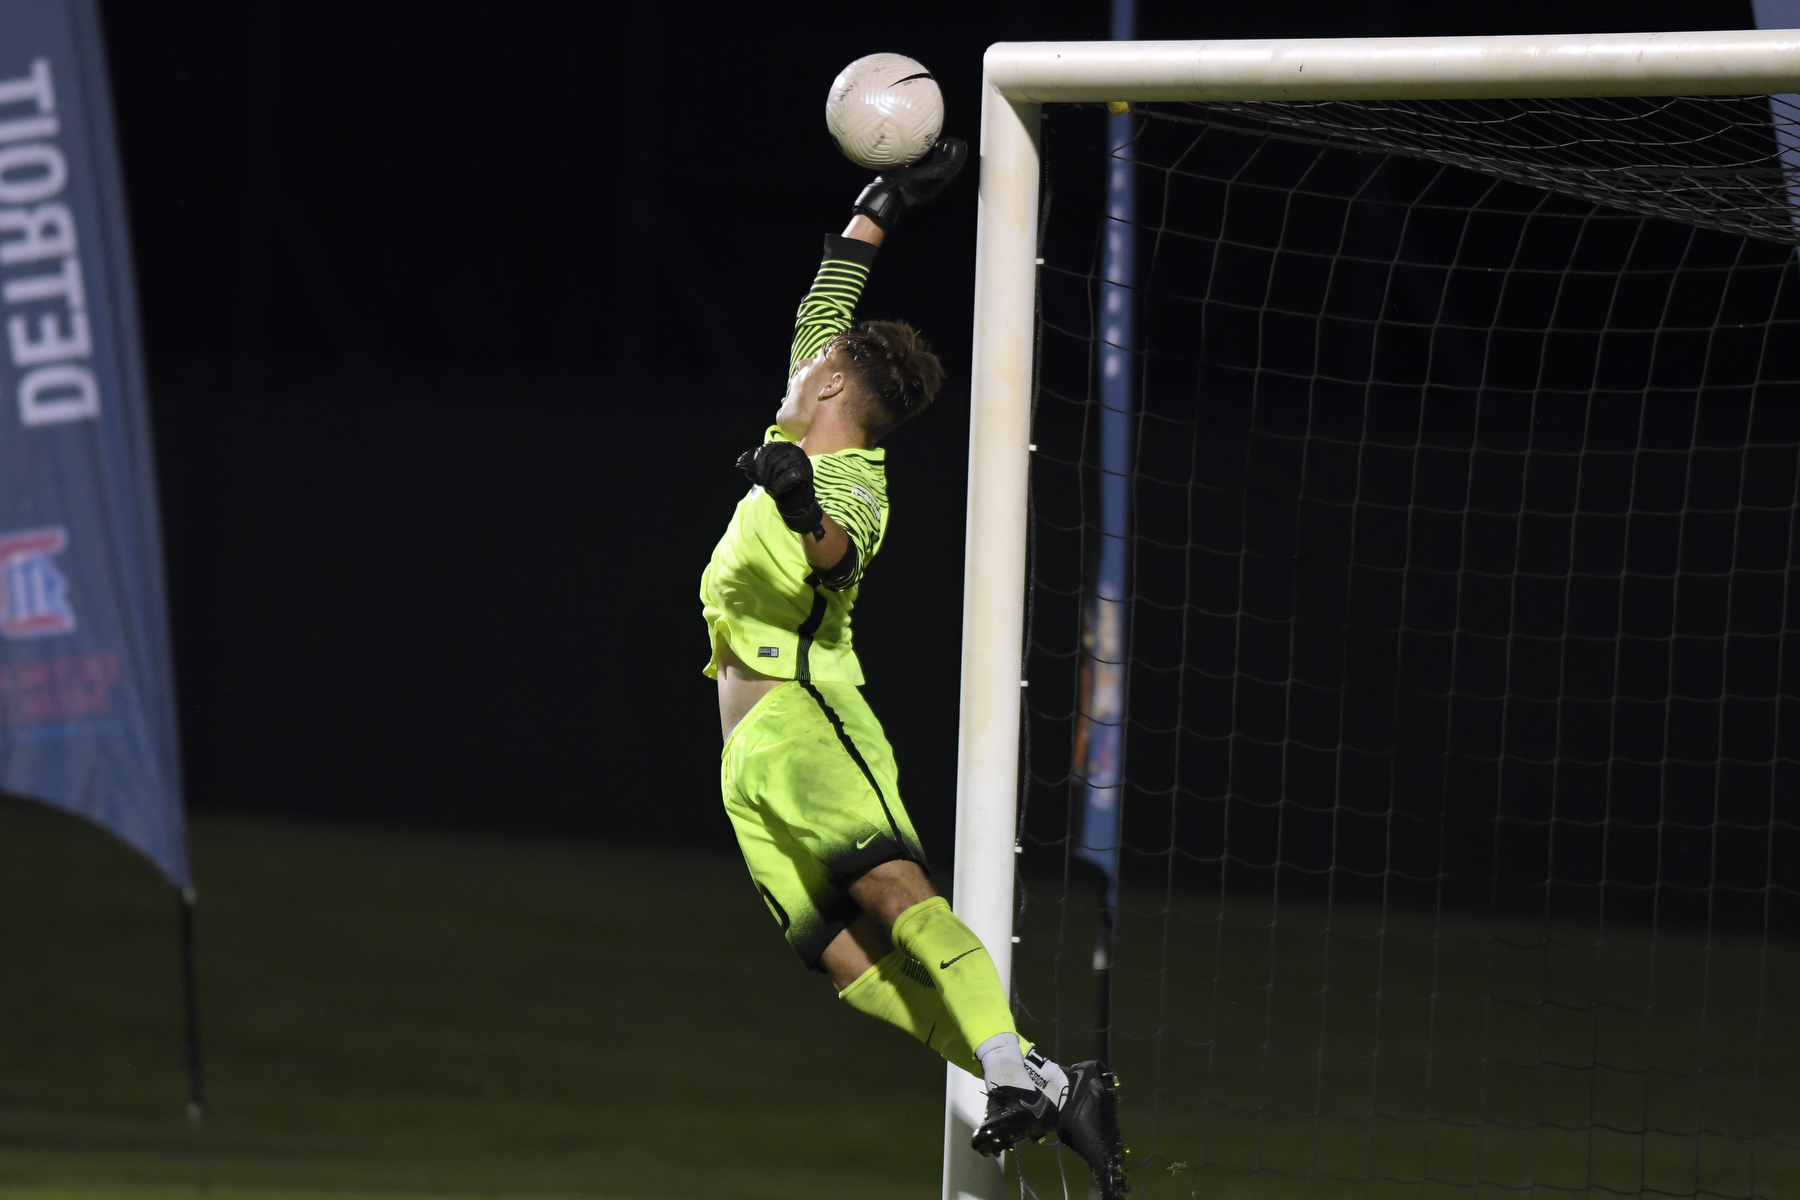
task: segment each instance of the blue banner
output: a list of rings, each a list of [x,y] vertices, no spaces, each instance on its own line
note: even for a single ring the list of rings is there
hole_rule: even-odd
[[[1099,524],[1090,607],[1084,618],[1081,718],[1076,730],[1076,772],[1085,782],[1080,829],[1073,855],[1096,866],[1105,881],[1103,907],[1109,912],[1116,904],[1122,829],[1122,796],[1129,588],[1130,484],[1133,456],[1136,241],[1134,118],[1121,104],[1109,115],[1107,203],[1101,286],[1099,457],[1101,466]],[[1112,36],[1115,41],[1135,39],[1135,0],[1113,0]],[[1105,969],[1111,962],[1110,917],[1095,952],[1095,969]]]
[[[0,740],[0,791],[61,807],[103,826],[148,856],[174,884],[189,886],[155,483],[124,206],[97,14],[92,0],[0,0],[0,377]]]

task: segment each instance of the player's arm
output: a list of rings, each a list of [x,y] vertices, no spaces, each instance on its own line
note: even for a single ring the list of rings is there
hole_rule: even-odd
[[[877,248],[905,211],[934,198],[959,173],[967,157],[966,143],[947,137],[920,163],[884,172],[863,189],[853,207],[853,215],[843,234],[826,239],[824,261],[799,310],[790,357],[790,376],[797,365],[812,358],[838,334],[849,328]],[[737,462],[751,480],[771,495],[785,524],[799,536],[807,560],[826,587],[843,591],[860,579],[864,550],[843,526],[820,505],[813,481],[813,469],[803,449],[791,443],[776,440],[744,453]],[[872,548],[878,531],[870,527],[861,540]]]
[[[788,370],[790,379],[800,365],[810,360],[853,323],[856,309],[884,232],[864,215],[855,215],[843,235],[826,235],[822,261],[812,284],[802,300],[797,312]]]
[[[864,242],[879,247],[885,239],[885,231],[864,214],[856,213],[842,233],[841,238]]]
[[[860,574],[860,551],[842,526],[820,505],[814,485],[812,467],[804,450],[790,442],[774,441],[743,453],[737,465],[772,497],[785,524],[799,536],[808,564],[820,573],[822,583],[840,590],[850,585]]]
[[[832,339],[850,327],[877,250],[906,210],[934,199],[962,169],[968,154],[966,143],[954,138],[945,138],[923,159],[914,165],[886,170],[863,189],[854,203],[852,217],[842,235],[827,235],[821,265],[798,310],[788,371],[790,378],[798,365],[815,357]]]
[[[846,562],[855,545],[847,533],[829,513],[822,513],[820,530],[824,536],[804,535],[801,540],[809,565],[821,572],[830,584],[847,586],[860,574],[858,562]],[[858,551],[856,558],[861,559]]]

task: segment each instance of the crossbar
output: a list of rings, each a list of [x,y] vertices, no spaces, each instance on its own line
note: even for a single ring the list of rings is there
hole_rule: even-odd
[[[987,83],[1008,100],[1036,103],[1130,101],[1451,99],[1761,94],[1800,91],[1800,30],[1731,30],[1702,32],[1465,37],[1190,41],[998,43],[988,49],[983,66]]]

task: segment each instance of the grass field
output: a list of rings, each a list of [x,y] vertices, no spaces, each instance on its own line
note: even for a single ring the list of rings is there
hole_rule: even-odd
[[[1220,905],[1215,896],[1126,893],[1116,976],[1114,1060],[1124,1082],[1124,1117],[1141,1197],[1256,1197],[1263,1199],[1669,1196],[1800,1197],[1800,946],[1745,937],[1699,935],[1450,914],[1440,927],[1427,916],[1302,903]],[[1092,912],[1061,913],[1056,889],[1034,886],[1015,961],[1027,1030],[1071,1059],[1092,1054]],[[1027,1179],[1055,1172],[1026,1154]]]
[[[173,895],[143,862],[91,827],[33,804],[0,804],[0,1195],[25,1199],[212,1197],[216,1200],[421,1195],[657,1197],[929,1197],[939,1190],[944,1069],[910,1040],[850,1011],[794,960],[733,858],[638,849],[200,819],[193,830],[210,1106],[203,1148],[183,1115]]]
[[[211,1106],[203,1143],[183,1117],[173,897],[147,865],[94,829],[38,806],[0,802],[0,1193],[9,1199],[334,1200],[365,1197],[926,1197],[938,1194],[943,1069],[914,1043],[847,1010],[792,960],[733,856],[202,818],[193,829]],[[1128,894],[1120,947],[1115,1045],[1138,1196],[1346,1200],[1653,1195],[1781,1198],[1800,1196],[1800,956],[1790,944],[1551,925],[1400,916],[1296,904],[1272,911],[1190,895]],[[1028,1031],[1071,1061],[1091,1049],[1090,922],[1035,886],[1016,959]],[[1031,1148],[1024,1163],[1034,1195],[1062,1196],[1053,1152]],[[1085,1196],[1085,1174],[1071,1172],[1069,1196]]]

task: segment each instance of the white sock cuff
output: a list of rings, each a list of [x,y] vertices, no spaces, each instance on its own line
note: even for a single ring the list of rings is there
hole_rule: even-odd
[[[991,1086],[1008,1086],[1022,1089],[1035,1090],[1037,1086],[1026,1069],[1016,1033],[1000,1033],[984,1041],[975,1051],[983,1071],[985,1081]]]

